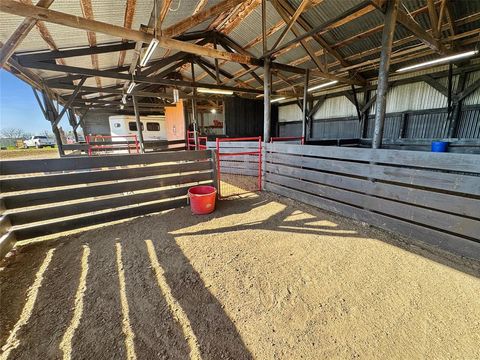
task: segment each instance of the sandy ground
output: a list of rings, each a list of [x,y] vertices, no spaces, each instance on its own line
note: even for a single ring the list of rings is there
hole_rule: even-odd
[[[0,333],[1,359],[55,359],[69,354],[74,359],[186,359],[290,359],[371,358],[394,359],[480,359],[480,274],[477,268],[468,268],[420,249],[386,233],[287,199],[264,193],[223,201],[214,213],[206,216],[193,216],[187,207],[54,240],[27,244],[18,248],[15,254],[4,261],[0,273]]]

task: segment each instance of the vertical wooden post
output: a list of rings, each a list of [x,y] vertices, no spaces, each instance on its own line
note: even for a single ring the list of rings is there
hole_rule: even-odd
[[[74,112],[72,108],[69,108],[68,110],[69,122],[72,127],[73,132],[76,144],[77,143],[78,143],[77,124],[76,117]]]
[[[136,96],[132,95],[132,97],[134,108],[136,122],[138,138],[140,145],[140,151],[141,153],[145,153],[145,148],[143,134],[140,118],[140,115]]]
[[[394,33],[397,14],[398,12],[399,0],[392,0],[387,2],[387,8],[385,16],[385,20],[382,37],[382,49],[380,59],[377,91],[375,119],[375,125],[372,143],[372,148],[380,148],[382,142],[383,132],[386,110],[386,97],[388,89],[388,75],[390,64],[390,60],[392,49],[392,45]]]
[[[191,100],[192,108],[192,119],[194,135],[195,150],[199,150],[198,135],[198,125],[197,121],[196,94],[196,87],[194,86],[192,90],[192,102]],[[194,64],[195,63],[191,62],[191,67],[192,81],[195,86],[195,79]]]
[[[307,139],[307,130],[308,114],[308,93],[309,75],[309,71],[310,70],[306,69],[305,74],[304,92],[303,97],[303,104],[302,125],[302,136],[305,142]]]
[[[370,108],[365,108],[367,109],[363,109],[362,118],[363,122],[360,137],[364,139],[368,137],[368,132],[369,112]],[[364,93],[364,106],[369,103],[370,97],[370,92],[369,90],[365,88]]]
[[[50,122],[52,127],[52,131],[54,134],[56,140],[58,151],[60,156],[64,156],[65,154],[63,147],[62,139],[57,125],[55,125],[55,121],[58,115],[58,113],[52,101],[47,94],[46,90],[42,90],[42,95],[44,103],[44,107],[46,120]]]
[[[462,71],[459,76],[458,86],[456,92],[456,100],[454,103],[453,111],[450,114],[450,120],[449,125],[448,138],[453,138],[457,137],[458,124],[460,119],[462,104],[462,100],[458,100],[458,95],[464,90],[466,82],[466,72]]]
[[[262,179],[261,184],[261,188],[265,189],[266,170],[267,158],[267,154],[266,149],[267,145],[270,140],[271,114],[271,104],[270,100],[271,90],[271,79],[270,58],[265,56],[264,61],[264,123],[263,146],[262,157],[263,159],[261,171]],[[266,16],[266,0],[262,0],[262,32],[263,54],[267,53]]]
[[[408,124],[408,114],[409,113],[405,112],[403,114],[402,112],[401,123],[399,133],[399,138],[405,138]]]

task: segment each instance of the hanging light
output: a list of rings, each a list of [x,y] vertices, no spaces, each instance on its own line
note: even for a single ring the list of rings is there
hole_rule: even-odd
[[[132,81],[132,83],[131,81],[127,90],[127,94],[130,94],[133,90],[136,85],[136,83]]]
[[[271,103],[278,102],[286,99],[285,97],[281,97],[279,98],[278,98],[271,100]]]
[[[309,88],[308,87],[308,92],[309,92],[322,88],[327,87],[334,84],[338,83],[338,80],[336,80],[329,82],[325,83]]]
[[[199,88],[196,90],[200,93],[220,94],[227,95],[232,95],[233,93],[234,92],[230,90],[214,89]]]
[[[140,66],[143,67],[147,64],[154,52],[159,43],[159,40],[155,38],[152,38],[152,39],[142,59],[141,58]]]
[[[211,113],[213,114],[217,114],[215,113],[217,112],[215,108],[213,108],[212,110],[211,108]]]
[[[395,72],[403,72],[408,71],[433,65],[445,63],[450,61],[469,57],[476,55],[479,51],[477,50],[474,50],[466,52],[448,56],[433,60],[405,67],[399,69]]]
[[[128,95],[124,94],[121,100],[122,103],[125,104],[126,104],[126,100],[127,96]]]

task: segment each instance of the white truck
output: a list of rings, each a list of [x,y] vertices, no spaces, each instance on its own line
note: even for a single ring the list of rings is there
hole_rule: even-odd
[[[32,137],[28,139],[23,141],[24,147],[25,148],[35,147],[38,148],[46,147],[48,146],[53,148],[55,145],[55,143],[47,137],[45,136],[30,136]]]

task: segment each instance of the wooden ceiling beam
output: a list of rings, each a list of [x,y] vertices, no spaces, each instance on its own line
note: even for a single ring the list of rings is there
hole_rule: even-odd
[[[138,0],[127,0],[127,3],[125,8],[124,19],[124,27],[130,29],[132,28],[133,19],[135,14],[136,6],[136,1]],[[121,51],[119,55],[118,62],[118,67],[124,66],[123,65],[125,61],[126,51]],[[124,43],[128,41],[127,39],[121,39]]]
[[[222,25],[220,30],[217,27],[217,30],[227,35],[232,31],[260,5],[261,0],[246,0],[241,3],[235,11],[231,12],[231,14]]]
[[[349,18],[351,22],[351,16],[357,16],[358,12],[367,7],[372,6],[368,1],[362,1],[362,2],[354,6],[348,10],[341,14],[315,27],[304,33],[300,36],[273,50],[268,51],[263,57],[273,56],[280,51],[288,47],[297,43],[302,40],[322,32],[330,30],[333,25],[338,26],[339,22],[344,25],[343,19]],[[290,14],[289,8],[292,6],[284,2],[282,4]],[[290,13],[293,14],[293,11]]]
[[[336,43],[337,44],[332,44],[332,48],[335,49],[343,47],[357,41],[368,37],[383,30],[384,24],[380,24],[380,25],[368,30]],[[413,18],[419,15],[428,11],[428,7],[424,6],[411,12],[410,14]],[[436,1],[435,5],[440,3],[440,1]]]
[[[131,75],[108,70],[100,70],[61,65],[43,62],[35,62],[31,63],[21,64],[26,67],[46,70],[90,76],[94,76],[117,79],[129,81],[133,79]],[[155,84],[174,87],[202,88],[230,90],[236,92],[240,92],[260,94],[264,91],[251,88],[241,88],[222,85],[210,84],[186,81],[176,80],[162,79],[155,77],[149,77],[136,75],[133,80],[137,83],[142,83]],[[101,87],[97,91],[102,92]]]
[[[220,14],[226,11],[230,10],[244,1],[245,0],[225,0],[205,10],[203,10],[169,27],[162,31],[162,35],[170,37],[174,37],[185,32],[190,29],[202,23],[212,17]]]
[[[17,48],[33,28],[36,24],[38,20],[32,18],[26,17],[13,33],[6,41],[3,45],[0,50],[0,68],[2,68],[13,54]],[[54,0],[39,0],[35,6],[46,8],[50,7]]]
[[[399,8],[397,15],[397,22],[403,26],[412,33],[419,38],[419,40],[436,52],[440,54],[445,55],[450,52],[437,40],[433,37],[424,29],[413,20],[404,10]],[[373,5],[379,9],[384,14],[384,0],[371,0]]]
[[[131,42],[124,43],[106,44],[101,44],[97,46],[93,47],[88,47],[70,48],[66,50],[60,50],[44,51],[20,54],[15,54],[16,59],[22,59],[22,61],[42,61],[59,59],[59,58],[63,59],[72,57],[87,56],[93,54],[100,54],[116,52],[132,49],[135,47],[135,43]]]
[[[320,71],[327,72],[325,66],[321,63],[320,59],[316,56],[314,50],[306,40],[300,40],[301,45],[309,56],[312,61],[313,61]],[[276,2],[272,2],[273,5],[278,13],[287,24],[289,22],[288,15],[284,9]],[[292,23],[289,29],[291,29],[295,36],[300,36],[301,34],[300,30]],[[278,40],[272,48],[273,50],[280,43]],[[295,22],[300,14],[300,12],[295,19]],[[297,13],[296,11],[294,15]],[[293,19],[293,17],[289,20]]]
[[[158,14],[158,16],[156,22],[156,30],[157,34],[160,34],[162,29],[164,19],[165,19],[169,10],[172,0],[163,0],[162,2],[161,0],[162,7],[158,10],[157,8]],[[153,0],[156,1],[158,0]]]
[[[148,44],[154,36],[143,32],[89,19],[51,10],[40,8],[35,6],[22,4],[13,0],[2,0],[0,3],[0,11],[11,14],[25,17],[29,17],[66,26],[110,35],[134,41],[140,41]],[[250,57],[244,55],[234,54],[205,47],[160,36],[158,36],[159,46],[169,49],[183,51],[197,55],[226,60],[239,63],[251,64],[255,61]]]
[[[434,0],[427,0],[427,5],[429,17],[433,35],[436,40],[440,40],[440,33],[438,29],[438,15],[436,9]]]
[[[286,24],[286,26],[280,35],[275,42],[271,49],[272,50],[274,50],[283,40],[289,31],[292,30],[296,37],[300,35],[294,29],[294,25],[298,18],[311,2],[311,0],[302,0],[301,4],[298,7],[290,18],[290,19],[285,18],[280,14]],[[278,8],[277,11],[279,11]]]
[[[83,17],[90,20],[94,19],[93,9],[91,0],[80,0],[81,9],[82,11]],[[96,33],[92,31],[87,31],[88,42],[91,47],[95,47],[97,44],[96,37]],[[92,68],[99,70],[98,54],[92,54],[91,56]],[[101,88],[101,80],[99,77],[95,77],[96,85]]]

